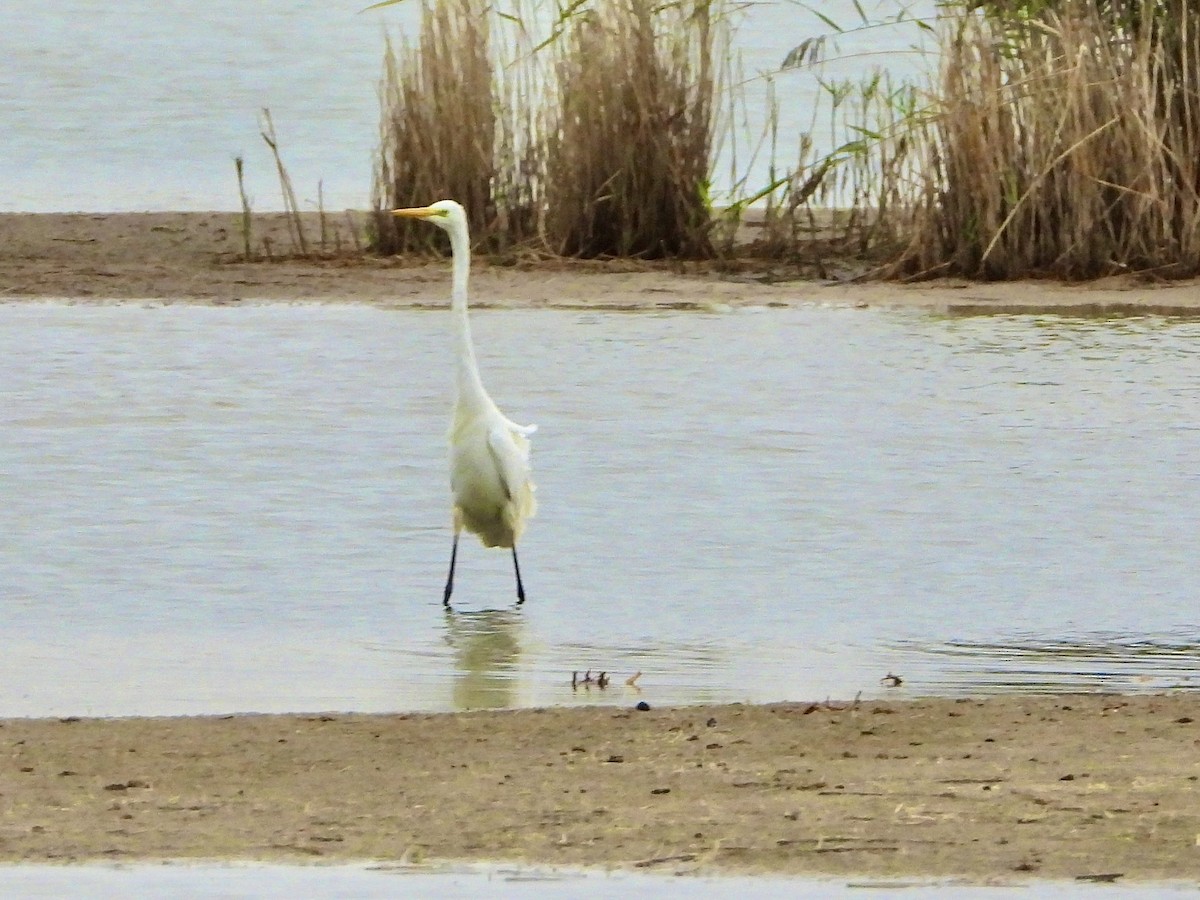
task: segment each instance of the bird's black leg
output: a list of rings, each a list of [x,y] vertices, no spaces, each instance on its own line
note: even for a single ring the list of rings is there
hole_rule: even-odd
[[[516,579],[518,600],[517,605],[523,604],[526,598],[521,577],[515,544],[512,549],[512,554]]]
[[[449,570],[444,590],[444,594],[443,605],[449,607],[450,599],[452,593],[456,559],[457,547],[460,532],[456,530],[454,535]]]

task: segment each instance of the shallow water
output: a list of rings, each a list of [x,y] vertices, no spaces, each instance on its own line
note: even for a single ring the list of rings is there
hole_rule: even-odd
[[[492,311],[475,316],[480,362],[492,393],[512,419],[541,425],[533,446],[541,509],[520,548],[530,602],[516,609],[509,558],[464,538],[453,613],[440,606],[450,534],[443,441],[449,400],[448,323],[445,313],[330,306],[227,307],[0,305],[0,464],[6,495],[0,510],[0,715],[107,715],[319,710],[438,710],[535,704],[720,701],[976,693],[1015,689],[1128,690],[1195,687],[1200,641],[1195,612],[1200,544],[1200,322],[1161,319],[1077,320],[1049,317],[949,319],[916,313],[841,309],[753,310],[724,315]],[[571,689],[571,671],[607,670],[614,685]],[[879,682],[890,671],[905,679],[898,689]],[[638,670],[640,693],[623,685]]]
[[[726,896],[735,891],[739,897],[825,900],[829,898],[946,896],[974,900],[1013,897],[1062,898],[1111,897],[1112,886],[1053,882],[991,886],[903,879],[896,880],[751,877],[669,877],[634,873],[567,870],[550,868],[482,867],[311,866],[179,864],[127,866],[38,866],[0,867],[0,888],[10,895],[32,898],[154,896],[160,900],[197,897],[246,898],[344,898],[356,900],[416,895],[429,900],[481,895],[516,900],[531,898],[580,898],[604,900],[638,896],[685,900],[700,896]],[[1195,886],[1168,884],[1122,884],[1119,896],[1132,900],[1173,897]]]

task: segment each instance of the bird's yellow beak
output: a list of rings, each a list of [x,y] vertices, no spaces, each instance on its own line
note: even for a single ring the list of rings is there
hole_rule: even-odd
[[[418,207],[414,208],[401,208],[392,210],[392,214],[397,217],[416,218],[427,218],[438,215],[441,211],[432,207]]]

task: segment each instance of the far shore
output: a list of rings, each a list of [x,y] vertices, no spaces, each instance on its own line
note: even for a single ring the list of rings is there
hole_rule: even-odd
[[[0,301],[56,300],[98,304],[145,301],[231,305],[267,302],[358,303],[397,308],[439,308],[445,304],[447,276],[444,261],[369,257],[354,251],[350,221],[361,227],[363,213],[327,216],[326,245],[332,259],[312,260],[291,259],[285,216],[273,212],[254,215],[254,252],[261,252],[266,238],[273,259],[244,262],[239,213],[226,212],[155,212],[143,213],[0,214]],[[477,260],[472,277],[472,301],[476,308],[590,309],[619,311],[724,310],[748,306],[792,307],[816,304],[862,308],[881,307],[912,308],[950,315],[1002,313],[1053,313],[1084,316],[1129,315],[1200,315],[1200,280],[1157,283],[1131,277],[1080,284],[1049,282],[980,283],[949,279],[911,283],[798,278],[786,268],[758,262],[737,273],[721,273],[711,266],[627,261],[514,260],[506,264]],[[310,239],[321,234],[316,213],[305,214]]]

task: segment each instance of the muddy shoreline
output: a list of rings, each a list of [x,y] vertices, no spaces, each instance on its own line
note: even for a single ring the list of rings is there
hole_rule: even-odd
[[[364,213],[327,217],[325,246],[337,258],[315,261],[289,259],[290,239],[283,214],[257,214],[254,218],[254,248],[273,247],[271,261],[242,262],[241,218],[235,212],[0,214],[0,300],[49,299],[91,303],[140,301],[191,302],[224,305],[265,302],[350,302],[402,308],[441,307],[445,302],[445,263],[414,260],[365,258],[354,253],[351,223],[361,232]],[[788,272],[765,266],[735,274],[722,273],[694,264],[653,264],[624,261],[582,262],[511,259],[501,264],[480,260],[473,269],[472,294],[475,307],[637,310],[717,310],[747,306],[794,306],[812,304],[923,309],[953,315],[1054,312],[1077,315],[1200,314],[1200,281],[1151,283],[1137,279],[1111,279],[1079,285],[1038,282],[987,284],[947,280],[908,284],[794,280]],[[304,216],[310,237],[321,234],[315,212]]]
[[[1195,694],[1130,697],[1099,695],[705,706],[639,711],[630,705],[438,714],[329,714],[170,718],[5,720],[0,725],[5,758],[0,769],[0,861],[19,862],[225,858],[299,862],[485,860],[552,865],[608,866],[673,873],[708,872],[993,878],[1200,879],[1200,702]]]

